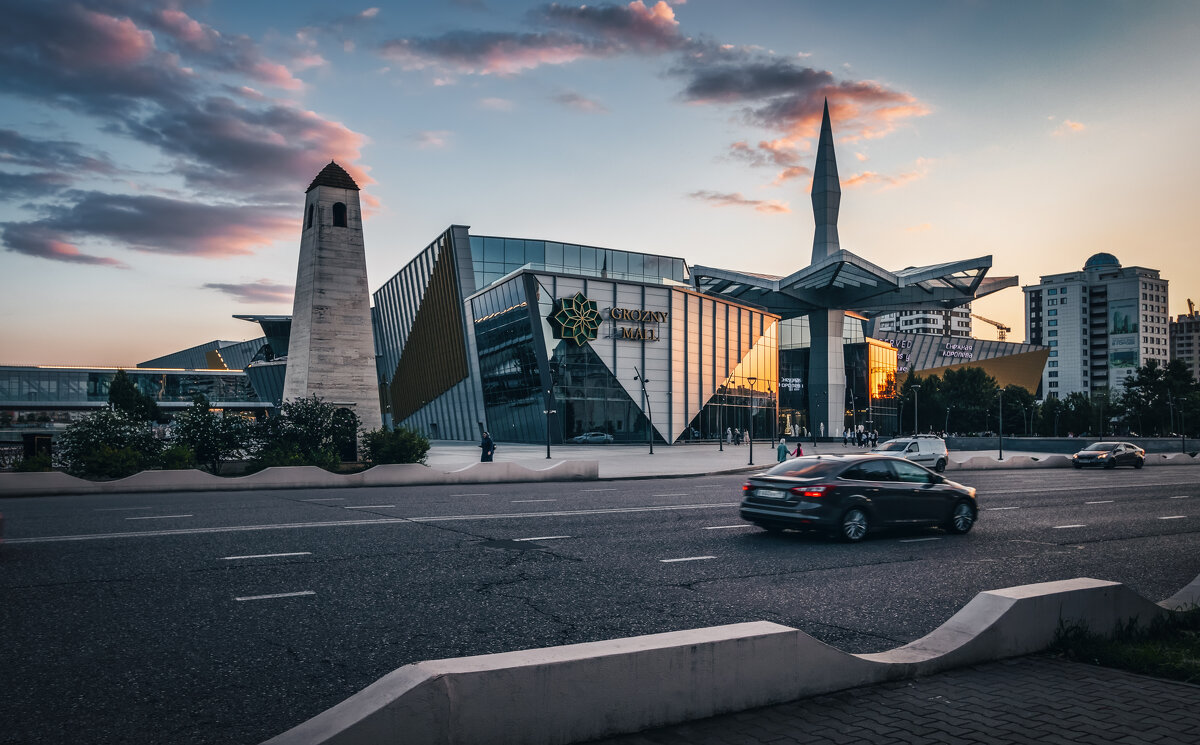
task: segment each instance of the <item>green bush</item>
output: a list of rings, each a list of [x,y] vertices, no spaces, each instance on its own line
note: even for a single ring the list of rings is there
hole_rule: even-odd
[[[203,395],[196,395],[191,407],[177,414],[173,424],[175,443],[191,451],[193,462],[198,463],[214,474],[219,475],[223,464],[242,456],[249,444],[249,425],[246,420],[234,415],[221,415],[211,410],[209,402]]]
[[[196,463],[195,455],[191,448],[181,443],[175,443],[162,452],[161,460],[161,467],[166,470],[176,470],[189,469],[194,467]]]
[[[424,464],[430,445],[429,440],[422,434],[414,430],[402,427],[394,430],[383,428],[366,432],[363,437],[363,459],[373,465],[413,463]]]
[[[17,472],[43,472],[53,470],[52,459],[48,454],[42,453],[26,458],[22,458],[15,461],[12,466],[13,470]]]
[[[282,402],[279,413],[256,423],[249,433],[248,442],[253,454],[252,467],[256,469],[277,466],[314,465],[329,470],[336,470],[341,462],[341,454],[352,450],[358,426],[358,419],[350,410],[338,408],[315,396]]]
[[[66,429],[56,442],[59,456],[67,473],[85,478],[119,478],[156,466],[164,444],[153,436],[148,423],[135,420],[129,416],[113,409],[102,409],[75,423]]]
[[[333,472],[341,462],[336,453],[328,449],[305,454],[293,443],[276,443],[261,450],[251,462],[252,470],[259,470],[271,467],[300,466],[316,466]]]

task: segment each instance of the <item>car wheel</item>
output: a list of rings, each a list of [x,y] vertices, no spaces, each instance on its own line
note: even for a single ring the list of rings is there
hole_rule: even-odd
[[[946,460],[940,459],[935,463],[935,468],[936,472],[941,473],[945,471],[946,465]]]
[[[838,534],[839,538],[846,542],[860,542],[866,535],[869,528],[869,519],[866,512],[859,508],[852,508],[843,515]]]
[[[1135,469],[1141,469],[1144,465],[1144,458],[1138,458],[1134,464]]]
[[[951,533],[958,534],[964,534],[969,532],[973,526],[976,516],[974,508],[966,500],[962,500],[955,505],[951,515],[945,526],[946,530]]]

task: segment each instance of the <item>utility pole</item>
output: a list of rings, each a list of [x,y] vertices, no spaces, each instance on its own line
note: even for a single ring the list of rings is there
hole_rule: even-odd
[[[546,416],[546,458],[551,460],[551,416],[557,412],[552,408],[553,404],[552,387],[546,389],[545,393],[546,401],[546,407],[543,412]]]
[[[753,458],[753,419],[757,408],[755,405],[755,392],[754,387],[758,379],[755,377],[749,377],[750,388],[749,407],[750,412],[748,429],[749,449],[749,460],[748,465],[754,465]]]
[[[914,436],[919,434],[919,391],[922,385],[916,384],[910,386],[914,393]]]
[[[647,437],[650,455],[654,455],[653,446],[653,438],[652,417],[649,398],[646,388],[646,383],[649,382],[635,365],[635,380],[640,381],[643,404],[643,408],[647,417]]]
[[[1002,387],[999,391],[999,460],[1003,461],[1003,396],[1004,390]]]

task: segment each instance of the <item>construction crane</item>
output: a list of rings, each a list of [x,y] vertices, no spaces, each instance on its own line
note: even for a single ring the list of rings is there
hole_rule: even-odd
[[[971,312],[971,317],[985,322],[995,327],[998,332],[998,340],[1002,342],[1006,340],[1006,334],[1012,331],[1012,329],[1004,324],[994,320],[972,313]]]

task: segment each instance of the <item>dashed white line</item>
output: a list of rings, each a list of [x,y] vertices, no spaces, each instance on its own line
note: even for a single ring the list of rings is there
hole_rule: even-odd
[[[345,501],[345,498],[311,498],[305,499],[299,501],[312,502],[317,502],[340,501]]]
[[[1180,495],[1178,496],[1173,496],[1169,498],[1171,499],[1186,499],[1190,498],[1190,495]]]
[[[519,542],[525,542],[549,540],[565,539],[573,537],[566,535],[559,535],[555,536],[547,536],[512,539]]]
[[[178,515],[167,515],[149,516],[127,517],[126,520],[148,520],[161,519],[184,518],[192,517],[195,515],[189,514],[180,514]]]
[[[389,508],[393,508],[397,505],[389,504],[382,504],[380,505],[350,506],[345,506],[344,509],[366,509]]]
[[[658,494],[650,495],[653,497],[671,497],[690,496],[686,493],[673,493],[671,494]]]
[[[715,556],[699,556],[695,557],[691,557],[668,559],[664,559],[658,560],[662,563],[672,563],[694,561],[715,559]]]
[[[751,524],[747,523],[735,525],[713,526],[709,526],[702,528],[706,530],[727,529],[746,528],[755,527]]]
[[[233,556],[221,557],[220,560],[239,560],[248,559],[269,558],[311,555],[311,552],[290,552],[286,553],[265,554],[257,555],[251,555]]]
[[[937,541],[943,539],[940,537],[928,537],[926,538],[902,539],[897,542],[903,543],[914,542]]]
[[[1115,500],[1099,500],[1097,501],[1087,501],[1083,504],[1098,504],[1113,503]]]
[[[1184,519],[1188,516],[1182,515],[1176,515],[1174,516],[1165,516],[1157,518],[1163,520]]]
[[[451,497],[464,497],[485,496],[489,496],[489,493],[471,493],[467,494],[454,494],[448,495]]]
[[[999,511],[1012,510],[1021,509],[1017,506],[1010,506],[1008,507],[1004,507],[984,508],[988,511]]]
[[[95,511],[138,511],[155,509],[151,506],[144,507],[128,507],[106,508],[95,508]]]
[[[265,595],[237,597],[233,599],[236,601],[251,601],[258,600],[282,598],[316,595],[315,591],[301,591],[299,592],[271,594]]]
[[[1060,529],[1077,528],[1086,527],[1086,524],[1071,524],[1069,525],[1052,526],[1052,529]]]
[[[616,488],[599,488],[597,489],[587,489],[579,490],[582,492],[599,492],[616,491]]]
[[[559,501],[556,499],[528,499],[524,500],[512,500],[511,503],[527,503],[548,502],[552,502]]]

